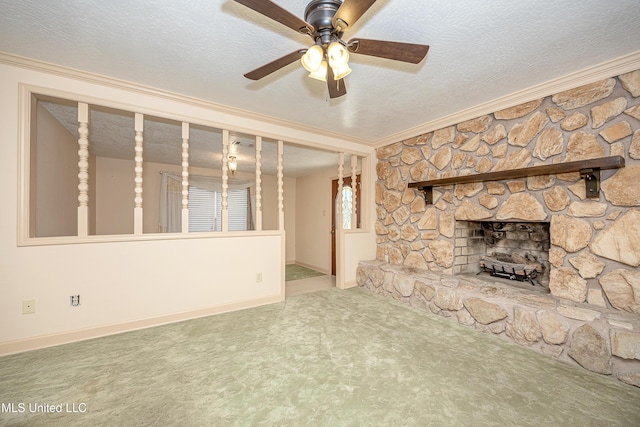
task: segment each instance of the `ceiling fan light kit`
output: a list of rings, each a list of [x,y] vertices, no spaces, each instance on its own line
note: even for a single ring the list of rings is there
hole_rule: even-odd
[[[327,62],[324,60],[322,60],[319,66],[314,70],[309,72],[309,77],[320,81],[326,82],[327,80],[327,72],[328,74],[327,68],[328,70]]]
[[[313,0],[306,6],[303,20],[269,0],[234,0],[296,31],[308,35],[314,40],[314,44],[306,50],[297,50],[244,75],[249,79],[258,80],[300,59],[303,67],[310,73],[309,77],[327,82],[330,98],[336,98],[346,94],[346,86],[337,83],[352,72],[349,66],[349,52],[417,64],[425,57],[429,49],[428,45],[361,39],[353,39],[346,43],[342,39],[343,33],[351,26],[374,4],[376,0]]]
[[[302,57],[301,62],[304,68],[310,72],[309,77],[323,81],[327,81],[327,63],[332,69],[335,80],[339,80],[351,73],[352,69],[348,66],[349,54],[346,48],[338,42],[334,41],[329,44],[325,51],[324,47],[317,44],[310,47]]]
[[[301,62],[304,68],[308,71],[312,73],[319,69],[324,59],[324,52],[322,46],[318,45],[312,45],[307,51],[301,58]]]

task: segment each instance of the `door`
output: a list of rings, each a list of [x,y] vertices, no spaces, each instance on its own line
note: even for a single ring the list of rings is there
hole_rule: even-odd
[[[355,188],[356,208],[356,217],[357,224],[350,224],[351,220],[353,193],[353,189],[351,183],[351,177],[347,177],[343,178],[343,198],[341,202],[343,206],[343,216],[342,220],[344,224],[344,228],[360,228],[361,211],[360,180],[360,175],[357,175]],[[332,261],[331,272],[332,276],[336,274],[336,234],[337,220],[338,186],[338,179],[332,180],[332,215],[331,238]]]

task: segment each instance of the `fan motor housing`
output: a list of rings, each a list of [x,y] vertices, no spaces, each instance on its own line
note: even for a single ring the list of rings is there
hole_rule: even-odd
[[[314,0],[309,3],[305,9],[305,21],[312,25],[315,29],[317,34],[325,30],[333,30],[332,20],[338,9],[342,5],[342,1],[336,0]]]

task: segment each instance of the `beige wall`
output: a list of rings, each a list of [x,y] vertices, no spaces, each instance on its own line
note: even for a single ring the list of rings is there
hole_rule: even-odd
[[[39,237],[60,236],[72,236],[77,234],[77,228],[78,166],[78,147],[76,138],[67,131],[42,105],[38,104],[37,111],[36,136],[35,134],[37,156],[32,177],[35,177],[36,197],[36,210],[31,213],[35,215],[35,236]]]
[[[332,181],[337,178],[337,166],[319,172],[298,178],[296,184],[296,262],[330,274],[332,258],[331,246],[332,206]],[[342,252],[340,244],[336,253],[338,282],[339,287],[355,286],[357,264],[359,260],[375,259],[375,235],[372,231],[375,219],[369,206],[374,202],[374,187],[371,182],[370,177],[375,175],[375,162],[359,162],[358,169],[362,184],[360,195],[361,199],[361,229],[345,230],[339,236],[342,240]]]
[[[283,177],[283,184],[284,210],[284,217],[286,238],[286,253],[285,257],[286,263],[294,263],[296,259],[296,208],[297,186],[297,179],[290,177]],[[262,175],[263,192],[262,196],[263,216],[263,230],[276,230],[278,227],[278,205],[277,182],[277,177],[272,175]]]
[[[296,184],[296,261],[300,263],[328,274],[331,270],[331,223],[332,207],[331,182],[337,175],[337,166],[314,174],[298,178]]]
[[[0,65],[0,154],[0,197],[3,201],[0,218],[0,354],[18,351],[183,319],[279,301],[284,297],[283,267],[285,260],[284,234],[275,230],[252,234],[230,233],[225,236],[210,236],[205,233],[184,238],[146,234],[142,236],[111,236],[28,239],[27,193],[21,191],[27,183],[19,160],[27,150],[22,142],[29,134],[28,121],[21,121],[21,112],[29,113],[27,85],[42,94],[187,121],[205,126],[222,126],[247,132],[252,129],[266,137],[299,143],[319,144],[325,147],[373,155],[373,150],[366,146],[300,129],[290,129],[280,124],[246,116],[239,116],[220,108],[158,92],[150,93],[139,87],[133,90],[107,78],[88,76],[77,77],[63,69],[40,63],[18,64],[6,58]],[[91,170],[101,170],[101,182],[97,174],[91,182],[107,183],[110,176],[103,174],[107,161],[102,161]],[[36,300],[36,314],[22,315],[23,300]],[[70,307],[69,296],[81,294],[81,306]],[[103,206],[101,224],[103,232],[110,216]],[[297,197],[302,193],[291,188],[291,180],[284,191]],[[262,282],[256,282],[256,273],[262,273]],[[123,196],[123,204],[130,204],[130,199]],[[118,169],[130,169],[119,163]]]
[[[92,195],[95,200],[96,234],[100,235],[121,234],[133,234],[134,220],[133,214],[134,210],[134,161],[115,159],[103,157],[96,157],[96,168],[95,172],[96,192]]]

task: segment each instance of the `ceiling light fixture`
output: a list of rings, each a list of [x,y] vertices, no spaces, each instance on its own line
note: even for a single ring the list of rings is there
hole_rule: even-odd
[[[349,57],[348,50],[343,45],[338,42],[334,41],[327,47],[327,54],[328,60],[333,72],[335,80],[339,80],[347,76],[352,71],[348,65]]]
[[[429,46],[420,44],[355,38],[347,41],[342,40],[344,32],[352,28],[358,20],[377,0],[309,0],[304,12],[304,20],[278,5],[278,1],[262,0],[234,0],[237,2],[299,33],[307,35],[313,39],[312,46],[306,49],[299,49],[245,74],[246,79],[259,80],[299,60],[312,78],[326,80],[329,98],[337,98],[346,94],[344,78],[352,71],[348,64],[350,54],[365,55],[414,64],[420,63],[426,56]]]
[[[310,47],[307,51],[301,58],[301,62],[304,68],[310,73],[308,77],[323,81],[327,81],[327,67],[330,66],[333,72],[334,80],[339,80],[347,76],[352,71],[348,64],[349,58],[349,52],[341,42],[334,41],[326,46],[316,44]]]
[[[324,59],[324,51],[322,46],[316,44],[310,47],[305,54],[301,57],[301,62],[304,68],[311,73],[316,72],[320,67]]]
[[[322,81],[326,81],[327,73],[327,62],[323,60],[320,65],[315,71],[311,71],[309,75],[309,77]]]
[[[232,175],[235,174],[235,173],[237,169],[237,160],[236,156],[230,155],[228,158],[228,165],[230,172],[231,170]]]

